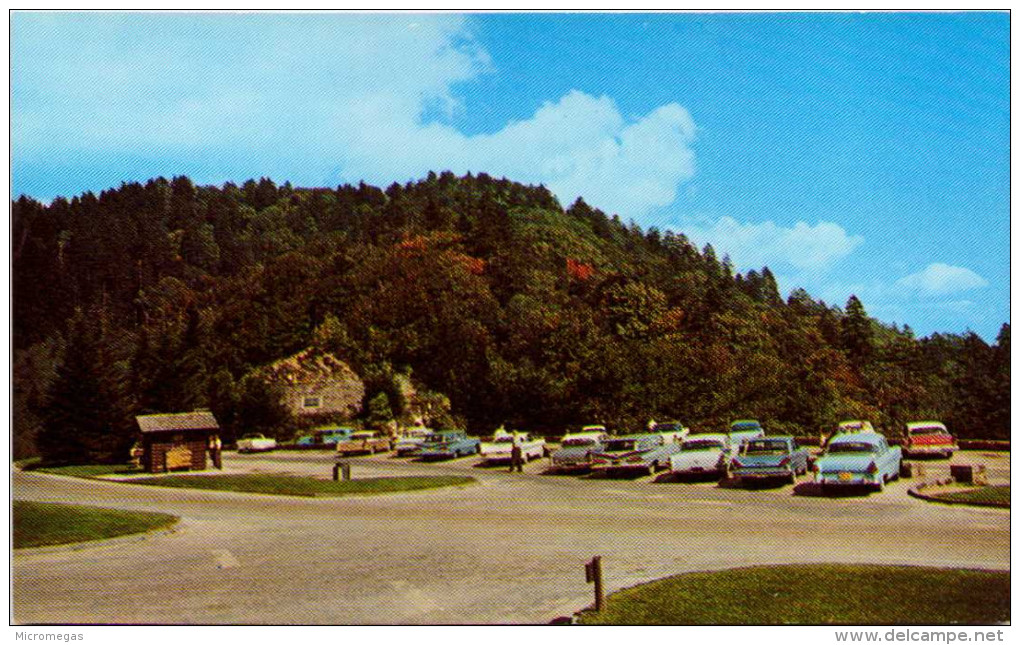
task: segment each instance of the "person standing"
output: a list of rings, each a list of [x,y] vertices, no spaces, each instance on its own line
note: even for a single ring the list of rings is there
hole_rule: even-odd
[[[515,439],[512,446],[511,453],[511,457],[510,472],[514,472],[515,468],[517,472],[523,472],[523,458],[521,446]]]
[[[214,467],[222,471],[222,442],[218,435],[214,435],[210,437],[209,446],[210,451]]]

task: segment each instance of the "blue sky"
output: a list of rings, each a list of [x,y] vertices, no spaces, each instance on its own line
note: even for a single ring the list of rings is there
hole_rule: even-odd
[[[769,265],[785,291],[798,286],[836,305],[855,292],[874,317],[911,326],[917,334],[972,329],[990,341],[1009,316],[1009,21],[1008,13],[568,15],[61,14],[14,13],[12,21],[12,190],[46,200],[162,175],[187,174],[201,184],[263,176],[308,187],[363,180],[380,185],[422,177],[429,169],[482,172],[550,186],[566,206],[576,197],[647,227],[672,228],[730,255],[739,271]]]

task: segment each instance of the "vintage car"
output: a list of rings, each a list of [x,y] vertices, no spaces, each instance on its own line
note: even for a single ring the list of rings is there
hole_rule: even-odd
[[[872,433],[876,432],[871,422],[866,420],[846,420],[838,423],[836,429],[828,435],[822,443],[823,447],[827,446],[830,441],[837,436],[850,433]]]
[[[808,472],[808,452],[806,448],[799,447],[792,436],[772,436],[750,439],[744,444],[737,455],[730,460],[730,475],[740,481],[780,478],[786,479],[791,483],[795,483],[797,476]]]
[[[336,444],[336,452],[338,456],[346,456],[358,454],[374,454],[377,452],[387,452],[391,450],[393,446],[393,441],[391,437],[385,436],[380,436],[379,433],[372,431],[359,431],[353,433],[348,439],[341,441]]]
[[[902,459],[901,448],[897,446],[890,446],[883,435],[872,432],[853,432],[834,436],[830,441],[824,454],[814,462],[815,481],[821,485],[823,490],[831,487],[848,486],[870,486],[879,491],[884,489],[886,482],[898,478]]]
[[[480,442],[479,453],[485,463],[507,463],[511,461],[513,446],[518,446],[521,451],[521,457],[525,462],[543,457],[545,453],[545,438],[531,436],[527,433],[515,431],[511,432],[498,429],[491,441]]]
[[[700,433],[688,435],[680,445],[680,451],[670,458],[670,469],[673,474],[680,476],[687,476],[705,474],[714,474],[724,477],[728,474],[731,447],[728,434],[719,433]]]
[[[905,456],[915,457],[920,456],[930,456],[934,455],[948,458],[952,457],[954,451],[958,449],[954,438],[949,432],[945,425],[936,421],[921,421],[906,423],[905,436],[902,449]]]
[[[666,444],[661,434],[637,434],[618,437],[611,437],[604,442],[601,449],[591,455],[591,470],[609,475],[630,473],[644,471],[650,475],[667,466],[671,455],[680,449],[680,444]]]
[[[731,456],[735,455],[738,451],[743,443],[751,439],[764,436],[765,432],[758,420],[744,419],[731,422],[729,429],[729,439]]]
[[[560,443],[560,448],[552,453],[551,458],[552,468],[556,470],[588,470],[591,466],[591,455],[602,450],[602,443],[607,436],[603,430],[588,430],[576,433],[569,433],[564,435]]]
[[[871,422],[866,420],[846,420],[838,423],[837,427],[836,434],[850,433],[855,432],[863,432],[874,433],[875,431]]]
[[[266,437],[260,433],[250,433],[242,436],[237,442],[237,450],[239,453],[262,452],[274,450],[278,445],[275,439]]]
[[[677,421],[666,421],[664,422],[655,422],[650,425],[649,432],[655,434],[661,434],[666,443],[680,443],[689,433],[689,429],[683,426],[681,422]]]
[[[397,440],[394,447],[398,457],[410,456],[415,455],[419,452],[427,437],[434,432],[430,429],[418,427],[406,430]]]
[[[475,437],[468,437],[463,431],[445,431],[433,433],[427,436],[418,453],[419,457],[424,460],[450,459],[478,453],[480,446],[480,440]]]
[[[344,427],[315,428],[311,433],[298,438],[295,445],[302,448],[334,447],[338,443],[349,438],[356,430],[352,428]]]

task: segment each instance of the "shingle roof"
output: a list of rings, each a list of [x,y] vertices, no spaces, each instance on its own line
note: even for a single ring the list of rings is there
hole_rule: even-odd
[[[161,414],[136,416],[136,420],[142,433],[190,430],[218,430],[219,426],[213,414],[208,411],[195,411],[184,413]]]

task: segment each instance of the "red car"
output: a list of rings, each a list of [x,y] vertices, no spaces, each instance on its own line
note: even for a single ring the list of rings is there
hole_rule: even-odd
[[[930,456],[934,455],[949,458],[958,447],[953,436],[948,431],[945,425],[934,420],[906,423],[906,435],[903,445],[903,451],[906,456]]]

